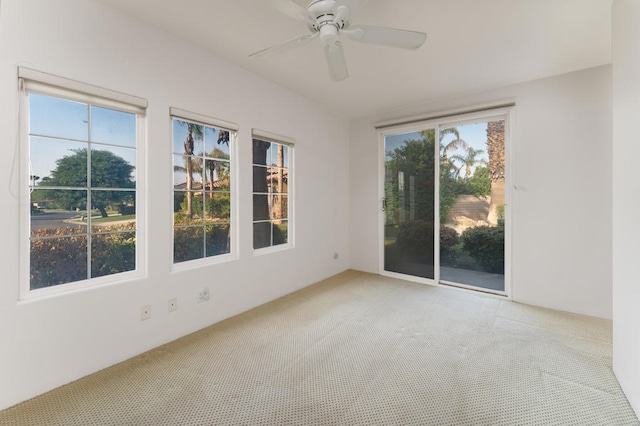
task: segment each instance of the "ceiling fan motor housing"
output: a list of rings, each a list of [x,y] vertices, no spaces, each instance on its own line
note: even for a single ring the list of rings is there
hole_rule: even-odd
[[[315,18],[315,22],[309,25],[310,30],[314,32],[320,32],[320,36],[321,40],[326,41],[327,39],[336,40],[338,30],[345,28],[345,20],[341,19],[336,19],[335,8],[336,4],[336,0],[317,0],[311,2],[308,7],[308,11],[311,16]]]

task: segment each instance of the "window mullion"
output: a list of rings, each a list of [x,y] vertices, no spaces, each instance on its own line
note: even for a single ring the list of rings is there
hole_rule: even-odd
[[[86,181],[87,189],[87,203],[86,207],[87,213],[87,279],[91,279],[92,259],[92,194],[92,169],[91,165],[92,149],[91,141],[92,113],[90,105],[87,103],[87,115],[88,119],[87,128],[87,183]]]

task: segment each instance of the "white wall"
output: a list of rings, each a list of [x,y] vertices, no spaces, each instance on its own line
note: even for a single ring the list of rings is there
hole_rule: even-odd
[[[640,415],[640,287],[639,259],[640,223],[638,212],[640,208],[640,188],[637,177],[637,163],[633,160],[640,155],[640,144],[638,140],[640,117],[640,2],[636,0],[615,0],[613,7],[613,275],[614,343],[613,347],[614,369],[618,379],[636,413]]]
[[[0,410],[26,399],[342,271],[349,266],[348,237],[348,123],[300,97],[177,40],[94,0],[3,0],[0,21],[0,142],[4,155],[0,156],[1,179],[0,222],[4,224],[1,241],[0,320]],[[15,196],[18,174],[16,167],[17,87],[16,69],[20,65],[148,99],[147,130],[148,278],[24,303],[18,303],[19,219],[19,203]],[[172,166],[169,111],[171,105],[239,124],[240,259],[223,264],[172,273]],[[250,129],[254,127],[292,137],[297,141],[295,156],[295,249],[254,257],[252,253],[251,216],[251,148]],[[196,294],[205,283],[210,288],[212,301],[196,304]],[[152,319],[140,322],[140,307],[152,304]],[[167,300],[178,297],[178,312],[167,314]],[[333,259],[334,250],[340,253],[338,261]]]
[[[515,120],[512,132],[512,157],[513,183],[521,189],[513,191],[512,214],[512,296],[515,301],[606,318],[612,317],[611,264],[611,157],[611,65],[512,86],[487,92],[409,108],[358,120],[351,125],[350,181],[351,203],[351,268],[377,273],[379,269],[378,253],[379,241],[378,221],[380,213],[378,186],[378,136],[372,125],[377,122],[471,106],[508,99],[516,99]]]

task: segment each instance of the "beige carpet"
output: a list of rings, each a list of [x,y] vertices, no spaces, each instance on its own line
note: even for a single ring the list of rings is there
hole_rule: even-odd
[[[65,425],[511,425],[639,425],[611,370],[611,322],[525,306],[487,296],[411,283],[350,271],[213,326],[0,413],[0,425]]]

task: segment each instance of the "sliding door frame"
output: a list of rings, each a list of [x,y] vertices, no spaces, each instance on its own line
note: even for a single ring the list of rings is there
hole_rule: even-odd
[[[396,278],[429,285],[468,290],[490,294],[511,299],[512,289],[512,240],[513,218],[513,194],[512,188],[513,174],[512,161],[514,148],[512,131],[514,120],[514,104],[510,103],[504,106],[469,109],[473,112],[454,112],[439,114],[434,114],[434,118],[407,120],[397,124],[383,124],[376,127],[379,136],[378,157],[378,188],[380,208],[379,213],[379,271],[380,275]],[[457,126],[483,121],[505,120],[505,268],[504,274],[505,286],[505,291],[495,291],[462,284],[442,284],[440,278],[440,149],[439,133],[441,128]],[[384,185],[385,177],[385,138],[392,135],[422,131],[434,129],[436,139],[434,156],[436,163],[434,167],[435,194],[434,241],[434,280],[385,270],[385,214],[384,207],[385,189]]]

